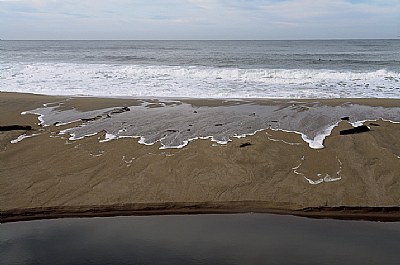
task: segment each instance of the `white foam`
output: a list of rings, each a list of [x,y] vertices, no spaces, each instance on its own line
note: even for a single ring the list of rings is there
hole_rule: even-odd
[[[295,143],[284,141],[285,140],[271,138],[271,135],[267,132],[266,132],[268,140],[275,142],[281,142],[285,144],[292,145],[301,145],[301,143]]]
[[[154,97],[224,98],[400,98],[400,72],[383,70],[358,72],[343,70],[285,69],[250,69],[220,68],[193,66],[161,66],[59,63],[34,63],[30,64],[14,63],[0,71],[0,86],[2,91],[23,92],[56,95],[119,96]]]
[[[303,162],[300,162],[298,165],[292,168],[293,172],[297,175],[304,175],[304,174],[297,171],[299,169]],[[301,161],[304,161],[305,157],[306,156],[302,156]]]
[[[171,146],[163,145],[163,143],[159,149],[163,150],[166,149],[180,149],[188,145],[189,141],[190,140],[186,140],[184,141],[183,141],[181,145],[173,146]]]
[[[293,172],[294,173],[303,177],[308,183],[312,185],[316,185],[320,184],[324,182],[329,183],[329,182],[333,182],[341,180],[342,178],[340,175],[340,173],[342,169],[342,162],[337,157],[338,163],[339,161],[340,168],[337,172],[337,177],[331,177],[329,174],[325,173],[319,173],[316,175],[320,178],[316,180],[313,180],[309,178],[306,177],[304,173],[298,172],[298,169],[302,166],[303,162],[301,162],[296,166],[292,168]],[[304,161],[305,157],[304,155],[301,159],[301,161]]]
[[[44,127],[46,127],[50,125],[46,125],[44,119],[44,114],[42,114],[30,111],[25,111],[20,113],[22,114],[20,115],[26,115],[31,114],[39,116],[37,117],[39,121],[38,125],[40,125]]]
[[[338,124],[337,122],[335,125],[332,125],[328,127],[322,132],[312,139],[310,139],[304,134],[300,134],[302,135],[302,139],[309,144],[309,147],[315,149],[320,149],[324,148],[324,147],[323,143],[326,137],[330,135],[332,131]]]
[[[148,143],[145,141],[145,137],[141,136],[139,136],[140,138],[138,142],[140,144],[148,145],[149,146],[155,144],[157,141],[156,142]],[[161,140],[160,138],[159,142]]]
[[[94,132],[94,133],[84,135],[80,137],[76,137],[76,134],[72,133],[70,133],[70,137],[67,139],[71,141],[80,140],[86,137],[90,137],[98,134],[98,132]],[[58,133],[61,135],[67,134],[69,133],[69,129],[65,130],[63,130]]]
[[[324,182],[333,182],[338,181],[342,179],[343,178],[339,177],[334,178],[328,175],[329,176],[324,177]]]
[[[380,119],[386,122],[389,122],[395,124],[400,124],[400,121],[395,121],[384,119]],[[369,120],[372,121],[378,121],[376,120]]]
[[[126,164],[130,164],[134,161],[133,160],[137,159],[135,157],[131,157],[130,161],[129,159],[128,161],[125,155],[123,156],[122,157],[122,161],[126,163]]]
[[[350,124],[354,127],[358,127],[363,125],[367,120],[362,120],[364,121],[360,121],[350,122]]]
[[[330,174],[325,174],[325,176],[316,180],[312,180],[304,176],[303,177],[307,180],[309,184],[313,185],[317,185],[322,183],[325,182],[325,183],[334,182],[338,181],[342,179],[343,178],[339,177],[334,178],[329,175]],[[321,177],[324,174],[317,174],[317,176]]]
[[[307,143],[308,143],[309,147],[313,149],[320,149],[324,148],[324,147],[323,143],[326,137],[330,135],[334,127],[337,126],[338,122],[337,124],[327,127],[323,132],[319,134],[312,139],[311,140],[308,136],[301,132],[292,130],[287,130],[276,128],[268,128],[274,131],[280,131],[290,133],[295,133],[300,135],[303,140]]]
[[[99,157],[103,155],[104,153],[104,151],[99,151],[98,154],[94,154],[90,153],[89,152],[90,156],[95,157]]]
[[[107,142],[113,140],[117,139],[118,137],[115,135],[108,133],[107,134],[106,132],[105,137],[104,139],[99,141],[101,143]]]
[[[15,139],[10,141],[11,144],[15,144],[27,138],[30,138],[41,134],[36,134],[28,135],[24,134],[19,136]]]
[[[304,176],[304,177],[308,182],[308,183],[312,185],[316,185],[320,184],[324,182],[324,179],[320,178],[322,179],[315,180],[315,181],[308,178]]]

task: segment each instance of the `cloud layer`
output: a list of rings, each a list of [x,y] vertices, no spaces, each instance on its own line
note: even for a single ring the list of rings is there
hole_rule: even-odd
[[[0,38],[7,39],[310,39],[341,38],[396,38],[400,33],[400,1],[396,0],[379,1],[375,0],[214,0],[115,0],[111,1],[99,0],[0,0]]]

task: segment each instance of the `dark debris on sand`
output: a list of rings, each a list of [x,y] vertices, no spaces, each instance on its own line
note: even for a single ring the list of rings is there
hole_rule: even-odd
[[[369,127],[365,125],[361,125],[363,126],[358,126],[351,129],[343,130],[340,131],[340,135],[346,135],[355,134],[359,133],[366,132],[370,131]]]
[[[248,142],[240,144],[240,148],[246,147],[252,145],[250,142]]]
[[[23,130],[32,130],[32,127],[28,125],[10,125],[6,126],[0,126],[0,131],[6,131]]]

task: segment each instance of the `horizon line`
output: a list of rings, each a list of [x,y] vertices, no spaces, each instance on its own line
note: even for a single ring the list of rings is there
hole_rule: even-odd
[[[317,41],[340,40],[400,40],[400,36],[393,38],[320,38],[298,39],[4,39],[0,38],[0,41]]]

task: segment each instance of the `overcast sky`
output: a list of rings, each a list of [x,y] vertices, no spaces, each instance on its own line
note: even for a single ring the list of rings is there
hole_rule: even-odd
[[[400,0],[208,0],[49,0],[0,0],[0,38],[5,39],[321,39],[344,38],[398,38],[400,34]]]

